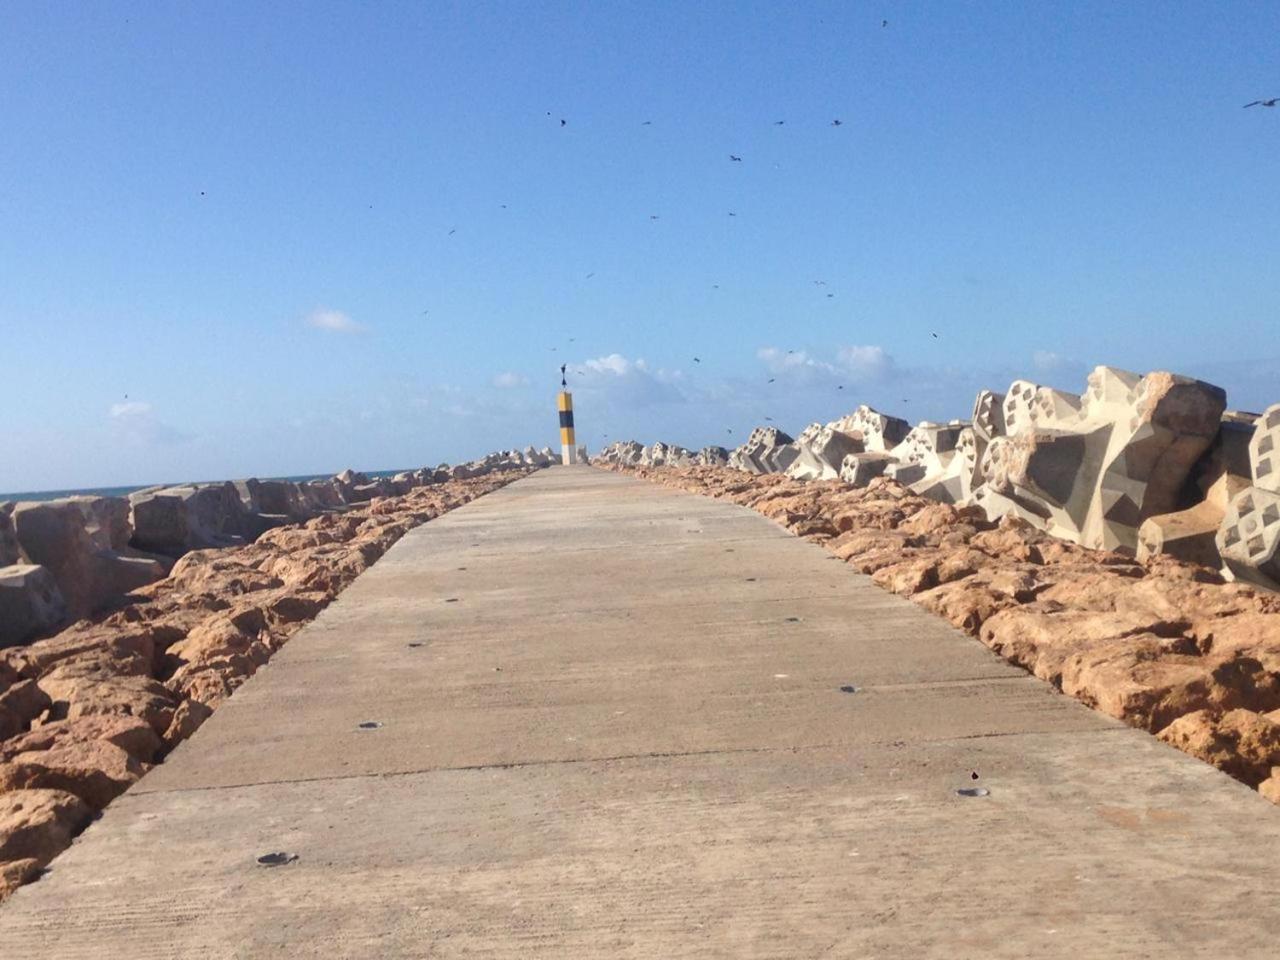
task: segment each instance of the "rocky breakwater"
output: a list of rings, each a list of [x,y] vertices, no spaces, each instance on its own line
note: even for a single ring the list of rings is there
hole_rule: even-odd
[[[279,522],[247,543],[247,534],[215,529],[190,497],[165,493],[191,508],[184,516],[189,536],[231,537],[232,543],[188,549],[168,572],[114,599],[108,610],[80,619],[48,638],[0,650],[0,899],[35,875],[104,807],[191,733],[280,647],[408,530],[549,463],[549,456],[500,453],[469,463],[374,482],[353,473],[335,478],[332,490],[377,486],[375,495],[296,523]],[[280,490],[263,483],[257,491],[273,509],[286,504],[270,501]],[[286,488],[292,509],[306,510],[306,494]],[[47,571],[48,567],[22,562],[21,567]],[[12,538],[0,541],[16,553]],[[54,597],[65,612],[65,598]]]
[[[652,466],[639,444],[615,444],[594,461],[699,493],[744,503],[826,547],[883,587],[910,598],[1070,695],[1215,765],[1280,804],[1280,487],[1280,404],[1258,414],[1226,412],[1224,392],[1209,384],[1165,373],[1137,375],[1099,367],[1080,396],[1017,380],[1006,394],[980,393],[970,420],[911,425],[865,407],[832,423],[810,426],[796,439],[763,427],[729,457],[731,466]]]

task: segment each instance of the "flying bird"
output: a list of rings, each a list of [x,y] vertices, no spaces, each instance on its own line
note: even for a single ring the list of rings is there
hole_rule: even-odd
[[[732,217],[736,217],[736,213],[732,211],[730,211],[729,213],[728,211],[728,216]]]
[[[448,233],[449,237],[455,234],[456,232],[456,228],[452,228]]]
[[[827,293],[826,296],[828,298],[833,298],[835,294],[831,293]]]
[[[651,125],[652,121],[647,120],[641,123],[641,125]]]
[[[1280,97],[1267,99],[1257,100],[1243,106],[1246,108],[1258,105],[1270,108],[1276,106],[1280,101]]]
[[[770,384],[774,383],[776,378],[771,378],[766,382]]]
[[[767,416],[763,418],[766,420],[764,421],[772,422],[774,418]]]
[[[887,19],[883,19],[885,20],[882,20],[882,28],[884,28],[888,26],[889,22]]]
[[[562,128],[566,126],[567,122],[564,118],[560,119],[560,125]]]
[[[731,154],[729,157],[732,162],[742,162],[742,158],[740,156],[736,156]]]
[[[779,121],[774,121],[774,125],[784,125],[786,121],[782,120],[777,120]]]
[[[844,385],[840,385],[836,388],[839,390],[843,390],[844,389]]]
[[[837,127],[842,125],[843,121],[839,119],[834,119],[830,125]]]
[[[592,278],[595,274],[596,273],[592,272],[586,275],[586,279],[588,279]]]
[[[934,331],[931,335],[933,339],[938,339],[938,334]]]
[[[826,285],[826,281],[822,280],[813,280],[812,282],[816,285],[822,286]]]
[[[655,221],[661,218],[657,215],[650,215],[649,218],[651,221]]]
[[[695,357],[692,358],[694,363],[701,363],[700,358],[699,358],[695,356]]]

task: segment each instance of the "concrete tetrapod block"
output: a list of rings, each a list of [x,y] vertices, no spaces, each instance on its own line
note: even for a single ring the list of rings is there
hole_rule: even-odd
[[[0,647],[16,645],[50,632],[68,620],[67,606],[51,572],[41,565],[19,564],[0,568]]]
[[[972,425],[976,436],[983,446],[996,437],[1005,435],[1004,409],[1005,395],[989,390],[981,390],[976,397],[971,417]]]
[[[10,514],[7,510],[0,509],[0,566],[7,566],[23,562],[27,559],[17,539]]]
[[[787,470],[787,475],[796,479],[819,480],[838,478],[845,458],[851,454],[864,452],[862,439],[838,429],[838,421],[823,425],[815,423],[806,428],[796,440],[797,457]]]
[[[883,475],[888,467],[896,462],[892,455],[882,452],[867,452],[847,455],[842,463],[839,478],[844,482],[854,487],[865,487],[876,477]]]
[[[1253,483],[1256,487],[1273,492],[1280,493],[1280,403],[1266,409],[1258,419],[1255,430],[1249,444]]]
[[[730,466],[755,474],[776,473],[785,472],[799,454],[790,436],[775,427],[757,427],[752,432],[747,441],[733,452],[730,458]]]
[[[699,465],[708,466],[727,466],[729,458],[729,453],[724,447],[711,445],[701,449],[697,455],[696,459]]]
[[[1236,579],[1247,581],[1274,590],[1280,590],[1280,493],[1251,486],[1235,497],[1227,510],[1217,537],[1217,546],[1225,565]]]
[[[1165,372],[1153,372],[1143,377],[1127,406],[1122,407],[1118,399],[1109,405],[1104,387],[1097,392],[1103,399],[1091,401],[1087,411],[1103,405],[1109,414],[1127,410],[1129,414],[1114,421],[1088,514],[1081,525],[1081,543],[1088,547],[1133,553],[1137,546],[1137,530],[1146,518],[1175,510],[1189,473],[1217,436],[1226,402],[1225,391],[1215,385]],[[1100,368],[1094,374],[1105,383],[1106,376],[1098,372],[1109,368]]]
[[[903,441],[912,428],[906,420],[883,414],[864,404],[859,406],[854,412],[829,424],[834,429],[852,437],[860,442],[864,451],[887,453]]]
[[[1078,419],[1082,401],[1080,396],[1038,385],[1026,380],[1015,380],[1006,392],[1003,407],[1004,434],[1011,436],[1038,426],[1052,427],[1068,425]]]

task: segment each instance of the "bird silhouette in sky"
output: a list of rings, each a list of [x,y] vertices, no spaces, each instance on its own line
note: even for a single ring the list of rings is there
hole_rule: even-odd
[[[773,422],[774,418],[767,416],[763,418],[768,422]]]
[[[833,298],[835,294],[831,293],[827,293],[826,296],[828,298]]]
[[[660,219],[661,218],[657,215],[650,215],[649,218],[651,221],[655,221]]]
[[[887,19],[883,19],[881,24],[882,28],[884,28],[888,26],[889,22]]]
[[[594,277],[595,273],[591,272],[586,275],[586,279],[590,279],[590,278]]]
[[[840,385],[836,388],[839,390],[843,390],[844,389],[844,385]]]
[[[766,382],[770,384],[774,383],[776,378],[771,378]]]
[[[938,339],[938,334],[934,331],[931,335],[933,339]]]
[[[699,358],[695,356],[695,357],[692,358],[694,363],[701,363],[700,358]]]
[[[506,209],[508,208],[507,204],[502,204],[500,205],[502,209]]]
[[[741,157],[730,154],[729,158],[733,162],[743,162]]]
[[[568,121],[562,118],[560,120],[560,125],[562,128],[566,126]]]
[[[813,280],[812,282],[816,285],[821,286],[826,286],[826,281],[822,280]]]
[[[834,119],[830,125],[837,127],[843,125],[843,121],[839,119]]]
[[[777,120],[779,121],[774,121],[773,125],[784,125],[786,121],[782,120]]]
[[[1243,106],[1246,108],[1259,105],[1265,107],[1271,108],[1276,107],[1279,102],[1280,104],[1280,98],[1271,98],[1269,99],[1259,99],[1245,105]]]
[[[651,125],[652,121],[647,120],[641,123],[641,125]]]
[[[448,233],[449,237],[455,234],[456,232],[456,228],[452,228]]]
[[[730,211],[729,213],[728,211],[728,216],[732,217],[736,217],[736,213],[732,211]]]
[[[721,287],[717,284],[713,284],[713,289],[718,289]]]

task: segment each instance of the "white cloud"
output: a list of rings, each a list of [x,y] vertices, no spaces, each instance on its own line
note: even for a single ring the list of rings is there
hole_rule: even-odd
[[[837,355],[837,364],[844,370],[863,380],[881,378],[893,371],[894,361],[881,346],[850,346],[839,348]]]
[[[508,371],[499,374],[494,377],[492,382],[495,387],[503,389],[510,389],[528,386],[530,382],[528,378],[515,372]]]
[[[788,375],[797,380],[811,380],[828,377],[841,380],[868,381],[885,378],[894,371],[894,360],[881,346],[855,346],[839,347],[833,361],[816,358],[803,350],[783,350],[771,346],[758,348],[757,356],[766,366],[770,372],[779,375]]]
[[[109,412],[112,418],[122,418],[144,416],[151,412],[150,404],[138,401],[126,401],[111,405]]]
[[[109,414],[112,431],[117,438],[137,446],[148,447],[169,446],[186,442],[192,438],[158,419],[149,403],[138,401],[125,401],[110,405]]]
[[[317,308],[305,317],[305,322],[311,327],[333,332],[352,333],[362,330],[363,326],[355,321],[344,312],[325,308]]]

